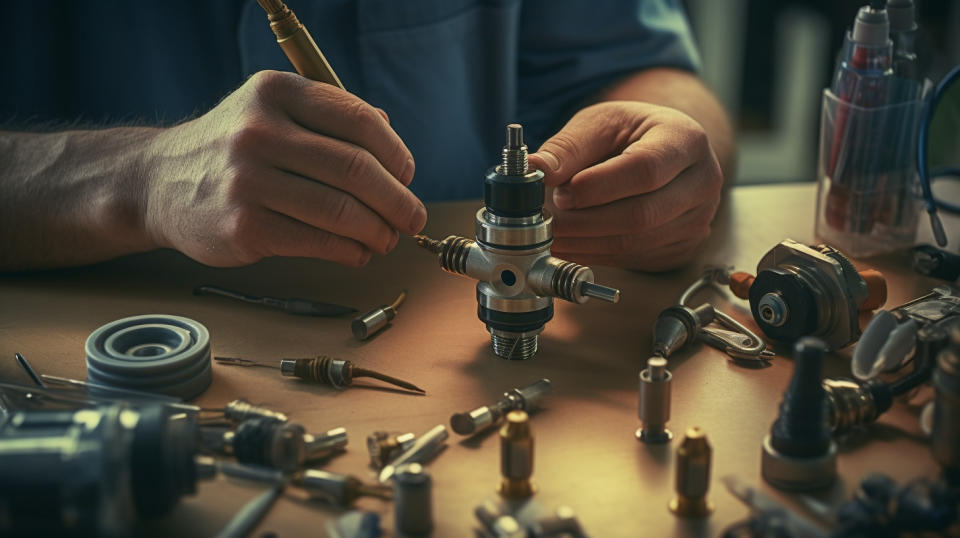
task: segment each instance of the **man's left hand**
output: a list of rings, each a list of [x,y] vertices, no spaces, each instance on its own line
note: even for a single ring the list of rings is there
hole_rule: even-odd
[[[685,114],[674,109],[634,101],[611,101],[593,105],[581,110],[559,131],[530,156],[531,165],[543,171],[548,191],[546,207],[554,214],[554,242],[550,251],[557,256],[584,264],[605,265],[652,271],[671,269],[691,261],[697,248],[710,233],[710,225],[720,200],[723,178],[718,160],[701,125]]]

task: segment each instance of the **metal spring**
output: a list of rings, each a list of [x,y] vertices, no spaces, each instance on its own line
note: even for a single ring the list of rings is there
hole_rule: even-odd
[[[552,289],[557,296],[568,301],[575,302],[575,287],[578,282],[576,278],[579,273],[587,268],[573,262],[564,262],[558,265],[551,282]]]
[[[455,236],[448,236],[442,243],[443,249],[439,257],[439,261],[442,269],[455,274],[466,275],[466,263],[469,250],[474,241],[467,238]]]
[[[325,384],[336,388],[340,388],[349,384],[349,380],[345,380],[340,376],[334,374],[333,367],[335,358],[322,355],[314,358],[300,359],[296,360],[294,372],[295,376],[308,381],[312,381]]]

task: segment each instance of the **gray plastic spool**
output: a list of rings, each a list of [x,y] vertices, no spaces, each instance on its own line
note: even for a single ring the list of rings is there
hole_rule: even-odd
[[[209,332],[202,324],[191,319],[170,315],[155,314],[130,317],[111,322],[95,330],[86,340],[87,381],[116,388],[137,390],[190,399],[202,393],[212,381],[211,355]]]

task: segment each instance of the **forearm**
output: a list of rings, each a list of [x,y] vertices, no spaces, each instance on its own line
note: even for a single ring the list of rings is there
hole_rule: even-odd
[[[730,184],[735,172],[736,151],[733,130],[728,117],[721,104],[696,76],[686,71],[670,68],[653,68],[639,72],[617,82],[600,94],[597,101],[629,100],[646,102],[676,109],[688,115],[701,124],[707,135],[721,167],[726,184]]]
[[[157,130],[149,128],[117,128],[92,131],[70,131],[51,133],[0,132],[0,268],[1,272],[90,263],[125,254],[149,250],[157,247],[144,230],[143,221],[147,172],[141,162],[142,150]]]

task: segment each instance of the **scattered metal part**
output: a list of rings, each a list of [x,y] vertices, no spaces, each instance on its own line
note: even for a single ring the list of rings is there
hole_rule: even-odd
[[[668,362],[662,357],[653,357],[647,360],[647,368],[641,371],[639,375],[639,396],[638,415],[642,426],[636,430],[635,435],[638,440],[648,443],[664,443],[669,441],[673,438],[673,434],[666,426],[670,418],[671,386],[672,374],[666,367]]]
[[[225,418],[235,423],[240,423],[251,418],[259,418],[281,422],[287,422],[288,418],[285,414],[273,411],[265,407],[254,405],[244,399],[239,399],[230,402],[225,406],[223,411]]]
[[[813,490],[829,486],[836,479],[836,465],[837,447],[831,437],[827,422],[826,393],[821,381],[822,361],[828,347],[823,340],[813,337],[803,337],[794,346],[794,373],[780,407],[779,415],[763,443],[761,469],[764,479],[773,486],[784,490],[801,491]]]
[[[23,355],[19,353],[15,353],[15,358],[17,362],[25,371],[31,379],[38,387],[43,388],[47,388],[46,386],[37,374]]]
[[[946,336],[941,341],[936,337],[946,334],[930,332],[937,328],[947,331],[949,326],[960,320],[960,290],[953,286],[942,285],[935,288],[929,293],[890,310],[879,310],[866,327],[853,353],[851,367],[854,375],[860,379],[870,379],[881,373],[895,370],[907,362],[911,355],[933,363],[938,352],[946,346]]]
[[[531,497],[536,491],[536,487],[531,480],[534,463],[534,442],[527,413],[521,410],[508,412],[506,422],[500,430],[501,448],[501,473],[502,477],[498,492],[504,497],[510,499],[521,499]]]
[[[555,511],[553,515],[538,519],[529,529],[530,535],[534,538],[563,537],[582,538],[588,538],[573,510],[567,506],[559,506]]]
[[[355,510],[347,513],[329,522],[326,527],[327,532],[330,538],[377,538],[381,537],[380,520],[379,515],[373,512],[366,512]]]
[[[527,530],[519,523],[517,519],[510,514],[502,514],[498,506],[491,501],[486,501],[474,508],[475,515],[491,538],[528,538]]]
[[[592,297],[614,303],[619,301],[620,291],[594,283],[594,274],[590,268],[551,256],[552,216],[543,209],[544,193],[543,172],[529,170],[521,125],[511,123],[507,128],[507,141],[502,154],[502,165],[489,169],[484,182],[485,206],[475,214],[476,240],[453,236],[437,241],[422,235],[415,236],[419,245],[437,255],[442,268],[448,272],[477,279],[478,316],[490,333],[494,354],[505,359],[525,360],[535,356],[538,346],[538,335],[553,316],[553,297],[582,304]]]
[[[351,361],[325,356],[311,358],[282,359],[279,364],[254,361],[248,359],[231,357],[215,357],[214,360],[221,364],[246,367],[260,367],[280,369],[283,377],[297,377],[306,381],[326,385],[340,390],[351,385],[354,378],[363,377],[369,377],[389,383],[410,391],[426,394],[424,390],[406,381],[372,370],[355,366]]]
[[[690,518],[697,517],[703,517],[713,512],[713,505],[707,496],[710,484],[710,477],[712,454],[712,448],[708,442],[706,434],[698,427],[688,428],[683,439],[676,453],[676,475],[675,486],[676,496],[669,502],[669,510],[678,516]]]
[[[699,333],[701,328],[715,320],[715,313],[712,305],[706,303],[694,309],[680,304],[672,306],[660,312],[653,326],[653,355],[668,358],[685,344],[694,340]]]
[[[727,285],[730,281],[729,268],[708,267],[701,276],[688,287],[681,295],[678,304],[662,311],[654,325],[654,354],[667,358],[678,349],[695,339],[699,340],[726,353],[734,359],[758,361],[762,362],[772,358],[776,355],[766,348],[766,343],[755,333],[732,317],[707,302],[694,309],[686,305],[698,291],[709,287],[720,290],[720,285]],[[722,327],[711,326],[714,322]]]
[[[769,337],[779,341],[793,342],[804,336],[815,336],[824,340],[829,349],[836,350],[855,342],[860,337],[859,318],[861,312],[879,308],[886,301],[886,282],[879,272],[871,270],[858,272],[852,264],[841,252],[827,245],[809,246],[787,239],[777,245],[763,256],[758,264],[756,278],[743,272],[730,275],[730,288],[740,298],[749,299],[753,316],[760,329]]]
[[[952,282],[960,278],[960,255],[946,251],[930,245],[920,245],[912,248],[912,263],[914,270],[920,274]]]
[[[758,489],[744,484],[734,476],[726,476],[721,479],[729,492],[752,510],[752,517],[744,522],[737,523],[725,530],[722,536],[726,538],[770,538],[774,537],[791,538],[826,538],[828,534],[805,517],[770,497]]]
[[[293,484],[305,490],[311,497],[333,505],[345,507],[352,505],[359,497],[373,497],[389,501],[392,497],[392,489],[388,486],[377,484],[367,484],[353,476],[313,469],[309,469],[294,475]]]
[[[408,390],[425,394],[426,391],[411,383],[376,371],[355,366],[351,361],[338,359],[326,356],[320,356],[313,358],[281,359],[281,372],[283,376],[299,378],[308,381],[324,384],[338,389],[350,386],[354,378],[363,377],[368,377],[380,380]]]
[[[385,483],[394,477],[398,467],[408,463],[417,463],[424,464],[439,453],[444,447],[449,435],[444,425],[439,424],[420,437],[404,452],[385,466],[378,475],[379,483]]]
[[[353,320],[351,327],[352,333],[357,340],[363,341],[377,333],[383,329],[396,317],[399,308],[406,298],[407,291],[403,290],[397,298],[392,304],[379,307]]]
[[[371,466],[375,469],[380,470],[391,461],[411,447],[416,442],[416,435],[410,432],[406,433],[392,433],[384,431],[376,431],[367,436],[367,445],[371,460]]]
[[[844,537],[877,536],[951,536],[956,534],[956,528],[950,529],[957,523],[959,499],[956,488],[951,486],[942,478],[937,480],[921,477],[900,485],[888,476],[878,473],[873,473],[864,478],[855,492],[853,498],[838,509],[821,516],[832,524],[833,536]]]
[[[103,385],[93,382],[80,380],[45,374],[41,374],[41,378],[49,383],[68,386],[86,391],[96,391],[98,394],[94,397],[111,398],[103,396],[99,393],[110,393],[116,395],[112,398],[121,398],[133,400],[147,400],[155,402],[161,402],[173,406],[178,406],[184,409],[199,411],[200,407],[182,403],[182,399],[174,396],[141,391],[125,388],[121,388]]]
[[[284,486],[274,486],[256,497],[243,506],[216,536],[216,538],[243,538],[247,537],[271,509],[276,501],[283,494]]]
[[[132,534],[137,518],[162,515],[169,512],[182,495],[195,493],[197,477],[193,440],[196,427],[191,415],[173,410],[166,406],[142,404],[137,410],[121,403],[66,411],[14,411],[0,426],[0,513],[4,514],[0,527],[5,535],[53,535],[70,534],[118,536]]]
[[[501,423],[508,412],[515,410],[522,410],[530,413],[536,408],[543,397],[550,393],[553,385],[549,379],[543,378],[523,388],[516,388],[504,393],[502,398],[494,404],[480,407],[468,413],[457,413],[451,416],[450,423],[453,431],[461,435],[470,435]]]
[[[288,313],[298,315],[327,317],[342,315],[358,311],[351,307],[299,298],[280,298],[264,296],[256,296],[211,285],[203,285],[194,289],[194,294],[199,296],[206,295],[214,295],[229,298],[248,303],[260,305],[281,310]]]
[[[822,383],[827,399],[827,422],[833,433],[842,433],[857,427],[872,423],[892,405],[893,397],[888,384],[875,379],[864,383],[846,379],[824,379]]]
[[[431,477],[419,463],[404,464],[397,470],[394,485],[395,528],[404,535],[411,535],[416,536],[429,534],[433,531],[432,482]]]
[[[308,434],[303,426],[289,422],[280,422],[267,418],[250,418],[240,424],[235,431],[222,432],[220,445],[225,453],[234,455],[239,462],[267,466],[290,473],[302,468],[306,463],[327,457],[332,453],[345,447],[348,441],[346,430],[342,428],[337,428],[320,435]]]

